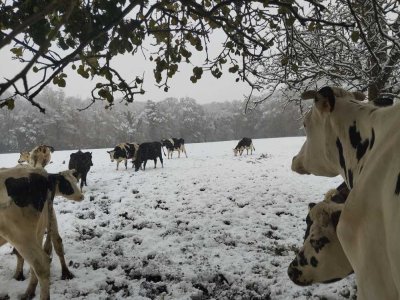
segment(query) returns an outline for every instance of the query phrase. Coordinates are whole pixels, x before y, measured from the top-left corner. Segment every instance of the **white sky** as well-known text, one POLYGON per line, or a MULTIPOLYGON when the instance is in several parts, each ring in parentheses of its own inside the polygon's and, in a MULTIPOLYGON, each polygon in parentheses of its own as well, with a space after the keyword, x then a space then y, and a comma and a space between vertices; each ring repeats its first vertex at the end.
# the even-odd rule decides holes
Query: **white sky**
MULTIPOLYGON (((236 82, 237 76, 232 74, 225 70, 221 78, 217 79, 207 72, 203 73, 202 79, 193 84, 189 79, 192 74, 192 70, 194 66, 201 66, 202 57, 195 49, 191 61, 199 63, 196 65, 189 65, 182 63, 179 67, 178 71, 173 78, 169 80, 170 90, 164 93, 163 88, 158 88, 154 79, 153 72, 154 62, 144 58, 141 53, 136 54, 134 58, 132 55, 121 55, 115 58, 112 65, 129 81, 139 75, 145 74, 145 79, 143 87, 146 92, 144 95, 137 95, 136 100, 142 101, 147 100, 160 101, 168 97, 176 97, 174 98, 189 97, 194 98, 200 104, 212 102, 214 101, 219 102, 235 100, 242 100, 250 91, 250 87, 242 81, 236 82)), ((87 80, 78 75, 68 66, 65 71, 68 76, 67 81, 67 85, 63 90, 67 96, 75 96, 84 99, 90 98, 90 93, 96 81, 87 80)), ((0 50, 0 64, 1 62, 0 74, 1 82, 6 78, 10 78, 16 74, 24 65, 12 59, 8 47, 0 50)), ((222 35, 213 34, 213 39, 209 45, 209 53, 214 54, 217 52, 223 40, 222 35)), ((59 88, 51 84, 49 85, 53 89, 59 88)), ((29 83, 33 83, 32 76, 29 83)))

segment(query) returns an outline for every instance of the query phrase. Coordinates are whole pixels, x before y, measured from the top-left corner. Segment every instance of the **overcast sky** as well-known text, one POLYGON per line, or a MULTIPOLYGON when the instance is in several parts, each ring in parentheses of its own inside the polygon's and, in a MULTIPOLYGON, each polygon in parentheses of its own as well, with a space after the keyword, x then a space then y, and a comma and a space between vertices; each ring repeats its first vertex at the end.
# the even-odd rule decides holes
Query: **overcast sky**
MULTIPOLYGON (((236 76, 225 70, 221 78, 217 79, 213 77, 210 73, 204 73, 201 80, 194 84, 189 79, 192 74, 192 70, 195 65, 180 64, 178 73, 169 81, 170 89, 166 92, 156 86, 152 69, 155 63, 147 60, 139 53, 134 56, 130 55, 121 55, 115 58, 112 65, 129 81, 137 75, 145 74, 144 88, 147 94, 137 96, 136 100, 142 101, 150 99, 150 100, 159 101, 169 97, 190 97, 196 99, 198 103, 219 102, 235 100, 242 100, 250 91, 249 87, 245 82, 235 82, 236 76)), ((67 86, 62 90, 69 96, 76 96, 83 99, 89 98, 91 90, 95 83, 85 79, 78 75, 68 66, 65 71, 68 75, 67 86)), ((17 71, 21 69, 23 65, 17 61, 11 59, 9 48, 5 47, 0 52, 0 59, 1 65, 0 74, 0 78, 10 78, 15 75, 17 71)), ((220 47, 223 37, 214 34, 214 38, 209 46, 210 53, 216 53, 220 47)), ((198 63, 197 66, 201 66, 202 56, 194 52, 191 61, 194 63, 198 63)), ((50 83, 50 88, 57 89, 57 87, 50 83)), ((30 83, 34 82, 30 77, 30 83)))

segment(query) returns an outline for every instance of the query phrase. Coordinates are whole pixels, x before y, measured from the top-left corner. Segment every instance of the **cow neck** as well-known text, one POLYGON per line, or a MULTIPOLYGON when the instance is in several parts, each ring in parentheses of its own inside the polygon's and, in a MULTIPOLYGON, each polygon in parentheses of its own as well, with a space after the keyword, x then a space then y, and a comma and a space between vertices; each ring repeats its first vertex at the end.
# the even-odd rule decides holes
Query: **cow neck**
POLYGON ((372 115, 376 108, 371 105, 354 100, 337 99, 335 109, 330 116, 333 132, 336 136, 336 149, 339 160, 340 173, 350 189, 353 187, 362 171, 364 163, 367 159, 375 141, 375 134, 372 123, 372 115))

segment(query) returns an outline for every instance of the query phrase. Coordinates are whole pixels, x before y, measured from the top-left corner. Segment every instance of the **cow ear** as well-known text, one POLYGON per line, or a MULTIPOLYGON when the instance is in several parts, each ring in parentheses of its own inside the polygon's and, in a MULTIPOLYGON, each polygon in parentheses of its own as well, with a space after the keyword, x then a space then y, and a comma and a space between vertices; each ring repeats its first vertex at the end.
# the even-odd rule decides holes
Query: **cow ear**
POLYGON ((313 90, 309 90, 311 91, 306 91, 301 94, 301 99, 304 100, 310 99, 314 99, 317 93, 317 91, 313 90))
POLYGON ((357 92, 352 92, 353 95, 356 100, 363 101, 366 97, 364 93, 356 91, 357 92))
POLYGON ((308 207, 309 211, 317 204, 312 202, 308 204, 308 207))
POLYGON ((323 113, 328 113, 333 111, 335 106, 336 99, 335 96, 337 96, 337 93, 343 91, 340 89, 334 88, 327 86, 320 89, 315 97, 315 105, 320 112, 323 113))

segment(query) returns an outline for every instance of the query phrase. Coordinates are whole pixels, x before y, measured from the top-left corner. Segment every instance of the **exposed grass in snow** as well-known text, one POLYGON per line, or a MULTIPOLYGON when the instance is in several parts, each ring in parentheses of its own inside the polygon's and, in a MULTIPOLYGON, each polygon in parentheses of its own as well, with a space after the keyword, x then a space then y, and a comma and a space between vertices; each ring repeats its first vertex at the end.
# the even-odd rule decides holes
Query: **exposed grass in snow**
MULTIPOLYGON (((148 162, 146 171, 134 172, 130 164, 128 169, 115 170, 115 163, 111 163, 105 149, 93 150, 93 166, 88 176, 88 186, 85 191, 85 200, 79 204, 56 198, 55 203, 61 234, 63 238, 67 261, 76 277, 69 281, 63 281, 57 257, 53 257, 51 279, 51 294, 54 299, 301 299, 341 299, 352 298, 355 293, 353 276, 334 284, 299 287, 293 284, 286 275, 287 266, 302 243, 308 202, 322 201, 325 192, 341 183, 340 178, 326 178, 294 174, 290 169, 291 158, 300 148, 305 138, 254 139, 256 152, 251 156, 234 157, 232 150, 237 141, 185 145, 189 158, 164 159, 164 169, 158 161, 158 168, 153 170, 153 161, 148 162)), ((0 300, 8 295, 12 299, 23 293, 28 282, 18 282, 12 279, 15 263, 10 246, 3 246, 0 250, 0 300)), ((53 155, 53 163, 46 168, 50 173, 67 169, 70 151, 56 151, 53 155)), ((18 158, 17 154, 0 154, 0 167, 14 166, 18 158)), ((25 265, 25 275, 29 271, 25 265)))

